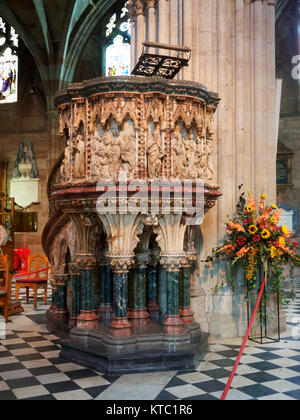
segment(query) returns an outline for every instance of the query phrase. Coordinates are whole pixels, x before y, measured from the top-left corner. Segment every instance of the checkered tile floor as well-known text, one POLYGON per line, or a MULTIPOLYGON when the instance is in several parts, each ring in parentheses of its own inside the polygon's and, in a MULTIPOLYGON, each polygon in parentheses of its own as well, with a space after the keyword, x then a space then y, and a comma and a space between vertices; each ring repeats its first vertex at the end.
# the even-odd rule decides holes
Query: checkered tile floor
MULTIPOLYGON (((173 372, 153 374, 153 382, 150 393, 151 374, 112 376, 102 375, 96 372, 65 361, 59 358, 59 340, 41 327, 34 331, 28 332, 12 330, 6 332, 6 338, 0 341, 0 400, 32 399, 43 400, 86 400, 90 399, 121 400, 149 400, 219 400, 221 396, 237 356, 241 340, 225 340, 211 344, 210 351, 197 370, 186 372, 173 372)), ((300 281, 296 286, 296 300, 292 302, 286 312, 288 328, 280 343, 258 345, 249 341, 227 398, 234 400, 300 400, 300 281)), ((17 320, 12 326, 17 325, 17 320)))

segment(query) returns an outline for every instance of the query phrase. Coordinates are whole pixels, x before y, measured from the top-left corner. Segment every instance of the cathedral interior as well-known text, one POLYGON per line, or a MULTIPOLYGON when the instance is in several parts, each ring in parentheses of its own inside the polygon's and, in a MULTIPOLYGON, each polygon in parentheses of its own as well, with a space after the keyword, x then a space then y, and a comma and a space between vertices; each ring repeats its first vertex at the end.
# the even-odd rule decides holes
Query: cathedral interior
MULTIPOLYGON (((295 240, 299 239, 300 184, 299 147, 300 114, 300 0, 25 0, 0 0, 0 271, 9 279, 8 306, 3 305, 4 335, 0 318, 0 400, 52 397, 56 399, 202 399, 218 399, 226 379, 249 320, 243 290, 223 287, 226 269, 209 263, 207 258, 222 241, 226 232, 226 221, 234 214, 241 188, 257 197, 264 193, 269 201, 277 204, 295 240), (16 352, 36 342, 42 345, 43 339, 47 344, 43 357, 48 363, 43 365, 24 355, 10 369, 8 360, 21 355, 16 352), (26 376, 22 378, 17 363, 28 363, 26 376), (148 395, 144 385, 148 379, 150 390, 148 395)), ((288 389, 264 388, 264 395, 253 389, 260 382, 244 361, 245 372, 231 399, 252 399, 272 396, 300 400, 299 370, 295 366, 288 389)), ((282 332, 289 330, 299 307, 295 302, 292 315, 281 310, 279 324, 282 332)), ((299 362, 299 346, 293 346, 293 361, 299 362)), ((282 381, 288 377, 274 378, 276 365, 268 382, 282 381)), ((248 347, 248 357, 264 353, 248 347)), ((296 299, 300 273, 296 267, 296 299)), ((285 285, 289 289, 288 274, 285 285)), ((264 367, 256 375, 265 373, 264 367)))

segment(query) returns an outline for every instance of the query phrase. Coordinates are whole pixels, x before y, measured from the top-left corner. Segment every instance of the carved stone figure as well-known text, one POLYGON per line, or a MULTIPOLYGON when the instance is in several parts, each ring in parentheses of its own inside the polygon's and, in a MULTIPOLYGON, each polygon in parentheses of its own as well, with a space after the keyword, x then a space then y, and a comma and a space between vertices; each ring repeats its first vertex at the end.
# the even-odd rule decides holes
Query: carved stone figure
POLYGON ((162 161, 166 155, 163 151, 161 144, 161 140, 159 128, 158 124, 153 135, 150 139, 147 150, 148 160, 148 174, 149 178, 159 178, 162 173, 162 161))
POLYGON ((121 167, 122 162, 121 158, 122 152, 119 140, 115 140, 113 144, 108 148, 107 154, 109 159, 109 163, 108 170, 109 178, 114 179, 119 176, 118 175, 121 167))
POLYGON ((188 135, 186 143, 186 151, 188 170, 188 176, 193 179, 197 178, 197 171, 195 166, 196 156, 196 149, 197 147, 195 142, 193 133, 191 131, 188 135))
POLYGON ((73 176, 78 179, 84 178, 85 174, 85 143, 83 139, 82 135, 78 135, 75 141, 73 148, 74 157, 74 161, 73 176))
POLYGON ((174 133, 173 154, 173 164, 174 176, 177 178, 184 179, 187 177, 188 171, 188 163, 186 153, 185 142, 183 137, 180 131, 180 127, 181 126, 177 125, 174 133))
POLYGON ((61 177, 64 181, 68 181, 70 178, 71 161, 70 142, 68 141, 66 146, 65 151, 63 162, 61 168, 61 177))
POLYGON ((196 155, 195 168, 196 166, 197 174, 199 179, 204 179, 206 175, 205 171, 206 169, 206 150, 205 139, 202 137, 197 139, 199 140, 198 141, 196 147, 196 155))
POLYGON ((92 172, 96 177, 108 179, 109 177, 109 169, 108 171, 109 164, 109 160, 106 149, 105 145, 102 141, 102 138, 98 136, 99 137, 95 137, 95 140, 93 150, 93 155, 91 164, 92 172))
POLYGON ((125 121, 123 129, 120 135, 119 142, 121 149, 121 165, 120 170, 127 173, 129 179, 133 178, 136 168, 136 139, 133 128, 128 121, 125 121))

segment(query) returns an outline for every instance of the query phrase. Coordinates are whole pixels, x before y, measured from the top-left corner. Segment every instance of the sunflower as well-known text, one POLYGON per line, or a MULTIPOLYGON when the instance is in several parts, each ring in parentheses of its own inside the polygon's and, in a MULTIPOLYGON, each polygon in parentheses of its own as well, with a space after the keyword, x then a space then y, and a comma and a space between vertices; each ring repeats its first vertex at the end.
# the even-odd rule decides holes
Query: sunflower
POLYGON ((253 207, 250 205, 249 204, 246 208, 246 211, 249 213, 253 212, 253 207))
POLYGON ((264 239, 269 239, 271 235, 272 234, 268 231, 270 230, 264 229, 262 232, 261 237, 264 239))
POLYGON ((258 229, 255 225, 253 225, 249 226, 249 230, 248 228, 250 234, 255 235, 257 233, 258 229))

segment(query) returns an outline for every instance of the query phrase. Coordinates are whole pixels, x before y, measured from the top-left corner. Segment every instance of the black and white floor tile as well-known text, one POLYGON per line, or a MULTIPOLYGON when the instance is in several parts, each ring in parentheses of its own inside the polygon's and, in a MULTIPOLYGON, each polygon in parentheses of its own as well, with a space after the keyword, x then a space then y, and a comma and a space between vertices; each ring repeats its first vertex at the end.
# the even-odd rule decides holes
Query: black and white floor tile
MULTIPOLYGON (((40 305, 35 312, 30 305, 25 305, 25 313, 13 318, 8 325, 5 338, 0 339, 0 400, 25 400, 29 399, 46 400, 168 400, 219 400, 223 392, 239 351, 241 339, 223 340, 211 344, 209 353, 197 369, 192 371, 114 376, 107 376, 65 361, 59 358, 59 339, 48 333, 42 320, 47 307, 40 305)), ((295 286, 296 298, 288 307, 286 313, 288 328, 280 343, 263 344, 263 345, 248 342, 228 396, 228 400, 300 400, 300 282, 295 286)))

